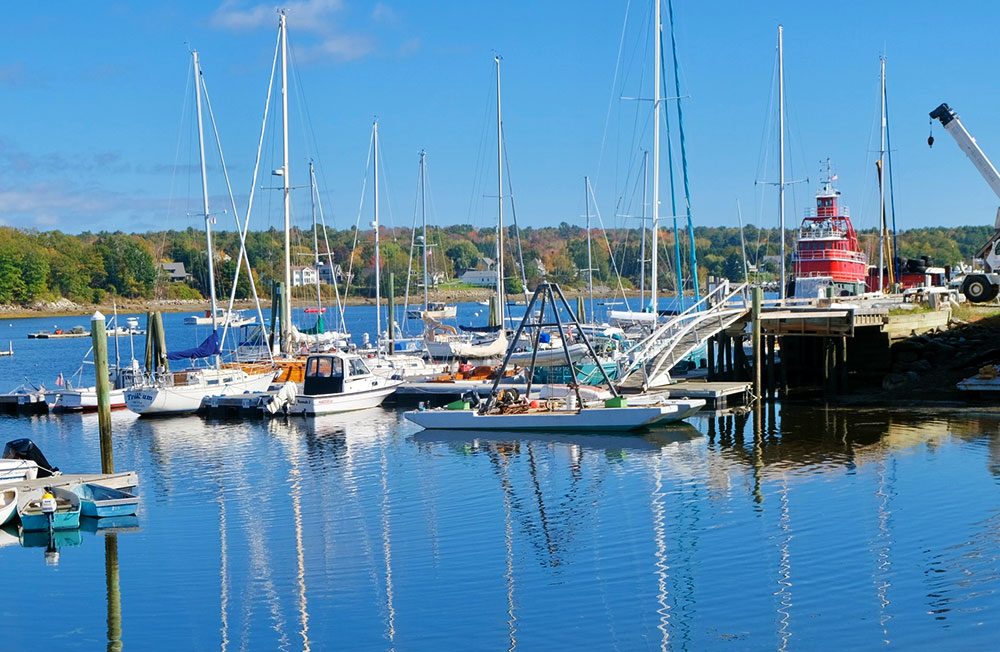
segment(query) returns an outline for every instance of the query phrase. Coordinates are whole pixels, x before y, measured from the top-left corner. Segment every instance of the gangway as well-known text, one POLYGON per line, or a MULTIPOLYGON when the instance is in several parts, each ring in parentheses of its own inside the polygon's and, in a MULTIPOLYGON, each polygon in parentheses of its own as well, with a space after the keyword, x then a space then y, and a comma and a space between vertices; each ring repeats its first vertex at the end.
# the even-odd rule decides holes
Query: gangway
POLYGON ((662 387, 673 382, 668 371, 693 351, 704 344, 708 339, 736 323, 746 318, 750 311, 749 284, 744 283, 733 286, 726 283, 720 285, 695 304, 657 327, 631 349, 629 356, 622 364, 618 373, 618 386, 640 385, 643 390, 662 387))

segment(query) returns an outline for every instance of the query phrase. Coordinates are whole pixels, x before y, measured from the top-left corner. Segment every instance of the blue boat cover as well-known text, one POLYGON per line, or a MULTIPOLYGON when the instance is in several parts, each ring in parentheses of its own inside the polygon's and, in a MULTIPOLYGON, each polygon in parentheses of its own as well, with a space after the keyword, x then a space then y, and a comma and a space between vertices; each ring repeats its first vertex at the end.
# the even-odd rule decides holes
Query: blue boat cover
POLYGON ((213 331, 199 346, 194 348, 172 352, 168 352, 166 357, 169 360, 194 359, 203 358, 219 354, 221 350, 217 331, 213 331))
POLYGON ((494 333, 499 332, 501 327, 499 325, 493 326, 465 326, 459 325, 459 329, 464 332, 483 333, 494 333))

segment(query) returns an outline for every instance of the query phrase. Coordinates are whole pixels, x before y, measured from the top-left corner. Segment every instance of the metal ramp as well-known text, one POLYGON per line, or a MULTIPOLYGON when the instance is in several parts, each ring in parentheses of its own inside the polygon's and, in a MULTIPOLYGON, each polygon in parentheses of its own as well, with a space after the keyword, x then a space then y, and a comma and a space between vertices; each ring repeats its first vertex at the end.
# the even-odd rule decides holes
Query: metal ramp
POLYGON ((695 349, 701 346, 711 337, 746 317, 750 310, 749 285, 745 283, 731 286, 727 283, 719 286, 700 301, 656 328, 632 349, 618 374, 618 386, 623 387, 640 387, 644 390, 665 386, 672 382, 669 371, 695 349))

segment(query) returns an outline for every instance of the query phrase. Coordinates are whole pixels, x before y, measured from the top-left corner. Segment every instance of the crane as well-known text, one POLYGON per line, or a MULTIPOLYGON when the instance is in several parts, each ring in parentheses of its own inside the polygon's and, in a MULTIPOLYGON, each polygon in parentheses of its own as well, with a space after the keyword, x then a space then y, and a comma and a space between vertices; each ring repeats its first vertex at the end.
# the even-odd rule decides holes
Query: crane
MULTIPOLYGON (((985 273, 968 274, 963 282, 962 291, 968 300, 975 303, 991 301, 1000 293, 1000 239, 1000 209, 998 209, 994 232, 982 248, 975 255, 984 261, 985 273)), ((962 123, 955 111, 943 103, 930 112, 931 119, 937 119, 969 158, 994 192, 1000 199, 1000 174, 962 123)), ((928 138, 928 144, 933 145, 933 138, 928 138)))

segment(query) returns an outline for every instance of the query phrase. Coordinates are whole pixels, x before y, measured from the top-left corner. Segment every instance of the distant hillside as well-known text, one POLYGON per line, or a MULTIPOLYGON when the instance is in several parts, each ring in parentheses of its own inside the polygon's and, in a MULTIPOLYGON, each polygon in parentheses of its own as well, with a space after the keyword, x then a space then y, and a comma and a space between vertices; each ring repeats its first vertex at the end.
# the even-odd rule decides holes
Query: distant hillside
MULTIPOLYGON (((83 303, 99 302, 108 294, 129 298, 190 299, 207 295, 208 279, 204 235, 196 229, 139 234, 35 232, 0 226, 0 304, 21 305, 64 298, 83 303), (182 262, 190 278, 185 282, 170 282, 160 267, 161 262, 182 262)), ((556 227, 511 229, 504 254, 510 291, 520 291, 522 272, 530 288, 542 277, 572 287, 583 287, 587 280, 586 230, 564 223, 556 227), (515 243, 520 235, 520 253, 515 243)), ((431 230, 429 237, 429 271, 448 281, 472 269, 486 269, 495 255, 495 229, 455 225, 431 230)), ((900 256, 906 258, 930 255, 937 264, 948 265, 971 258, 993 231, 991 225, 912 229, 897 236, 900 256)), ((595 283, 616 288, 619 274, 625 287, 639 286, 641 235, 638 230, 592 231, 592 261, 595 283)), ((372 231, 347 230, 317 233, 324 264, 331 258, 350 281, 350 293, 369 294, 374 283, 374 248, 372 231)), ((695 244, 701 283, 710 275, 739 280, 744 276, 739 229, 730 227, 696 227, 695 244)), ((413 270, 410 291, 416 293, 421 261, 419 243, 411 264, 411 230, 383 229, 381 237, 383 288, 390 272, 395 274, 397 293, 403 294, 408 270, 413 270)), ((273 230, 248 233, 246 247, 259 292, 266 295, 270 283, 281 278, 283 233, 273 230)), ((233 232, 215 231, 217 294, 229 296, 239 253, 238 236, 233 232)), ((770 257, 760 268, 763 275, 773 277, 773 261, 778 252, 778 230, 759 230, 751 226, 744 229, 747 257, 752 264, 770 257)), ((663 229, 660 239, 659 287, 665 292, 676 292, 674 235, 663 229)), ((313 232, 293 229, 293 264, 310 265, 314 263, 313 232)), ((686 287, 690 287, 689 240, 682 232, 680 247, 686 287)), ((871 231, 858 233, 872 260, 877 249, 877 235, 871 231)), ((237 298, 249 297, 250 287, 244 268, 237 287, 237 298)), ((791 254, 794 231, 786 231, 787 255, 791 254)))

